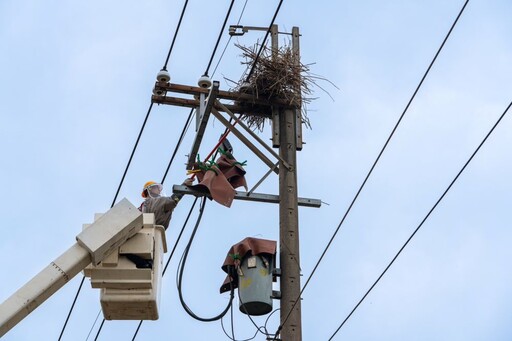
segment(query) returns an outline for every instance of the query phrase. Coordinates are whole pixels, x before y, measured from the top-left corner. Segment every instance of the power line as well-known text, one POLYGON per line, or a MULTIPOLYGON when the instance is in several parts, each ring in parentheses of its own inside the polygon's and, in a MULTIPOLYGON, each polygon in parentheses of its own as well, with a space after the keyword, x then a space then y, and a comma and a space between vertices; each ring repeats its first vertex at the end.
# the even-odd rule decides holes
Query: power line
MULTIPOLYGON (((146 115, 135 144, 124 172, 117 190, 111 205, 111 209, 114 206, 121 188, 130 165, 144 129, 150 114, 153 107, 153 102, 151 102, 146 115)), ((175 30, 174 36, 170 47, 162 70, 166 70, 169 59, 174 46, 175 41, 188 3, 188 0, 186 0, 183 7, 180 17, 179 21, 175 30)), ((81 281, 74 300, 67 316, 58 340, 60 341, 69 320, 71 314, 74 308, 75 304, 83 285, 85 279, 85 275, 81 281)), ((103 321, 101 326, 103 326, 104 321, 103 321)))
POLYGON ((392 265, 401 253, 409 243, 432 213, 443 199, 475 156, 483 145, 487 140, 504 117, 512 105, 512 101, 507 107, 479 145, 455 177, 436 202, 417 227, 411 235, 399 250, 381 274, 368 290, 365 294, 356 305, 329 339, 330 341, 344 325, 351 316, 377 284, 384 275, 392 265))
POLYGON ((188 4, 188 0, 186 0, 182 9, 182 10, 176 29, 173 37, 172 42, 170 47, 162 70, 167 70, 167 67, 170 57, 172 51, 178 34, 185 11, 188 4))
MULTIPOLYGON (((143 132, 144 130, 150 114, 153 107, 153 103, 151 103, 148 109, 144 120, 140 130, 134 146, 130 155, 129 160, 126 166, 119 184, 115 195, 110 208, 114 206, 123 183, 124 183, 125 177, 133 159, 134 154, 136 150, 143 132)), ((63 326, 58 340, 60 341, 66 328, 68 322, 76 303, 78 297, 81 291, 83 284, 85 280, 85 276, 83 276, 80 284, 78 289, 63 326)))
MULTIPOLYGON (((216 321, 222 318, 229 310, 232 304, 234 296, 234 288, 230 281, 231 288, 229 301, 226 307, 222 312, 215 316, 206 318, 199 316, 192 311, 188 306, 184 300, 183 295, 182 286, 182 282, 184 270, 189 251, 200 223, 203 214, 206 200, 203 196, 202 201, 200 208, 200 212, 195 226, 189 241, 183 253, 182 260, 178 266, 178 289, 179 299, 182 306, 189 316, 193 318, 202 322, 211 322, 216 321)), ((228 272, 234 271, 234 267, 228 267, 228 272)), ((229 277, 232 275, 228 273, 229 277)))
MULTIPOLYGON (((131 154, 112 203, 111 208, 114 206, 130 165, 144 129, 154 104, 152 102, 149 107, 144 121, 131 154)), ((172 42, 167 55, 164 65, 162 69, 166 70, 181 24, 188 4, 188 0, 186 0, 183 7, 173 38, 172 42)), ((84 282, 85 277, 83 277, 76 295, 58 339, 60 340, 66 327, 84 282)), ((221 31, 207 68, 208 71, 219 43, 221 35, 233 6, 234 0, 232 0, 221 31)), ((162 181, 163 182, 172 163, 183 136, 183 131, 182 134, 167 168, 162 181)), ((278 13, 283 0, 280 0, 280 2, 267 32, 264 42, 267 38, 274 21, 278 13)), ((103 319, 95 339, 97 339, 101 331, 105 321, 105 319, 103 319)), ((184 132, 189 123, 192 113, 192 109, 184 128, 184 132)), ((243 14, 247 1, 246 0, 240 19, 243 14)), ((218 62, 219 64, 222 59, 223 53, 218 62)))
POLYGON ((466 0, 453 23, 431 62, 416 88, 402 113, 387 139, 361 185, 342 218, 335 231, 314 267, 304 286, 301 290, 298 297, 284 320, 283 324, 280 324, 276 333, 275 339, 291 314, 295 306, 300 299, 303 293, 316 271, 318 267, 339 231, 341 227, 356 201, 384 152, 406 113, 419 90, 440 53, 462 14, 464 11, 469 0, 466 0))
MULTIPOLYGON (((163 184, 165 180, 176 155, 177 151, 183 140, 185 134, 191 122, 191 119, 193 115, 193 109, 191 109, 189 115, 182 131, 179 138, 176 146, 167 167, 162 179, 161 183, 163 184)), ((223 25, 208 64, 205 74, 207 74, 210 66, 215 55, 221 36, 226 24, 233 6, 235 0, 232 0, 224 21, 223 25)), ((185 12, 188 0, 184 4, 176 30, 163 69, 166 69, 169 59, 171 53, 185 12)), ((162 274, 164 274, 167 267, 173 255, 175 249, 179 241, 185 227, 184 225, 180 233, 165 267, 162 274)), ((142 323, 142 320, 141 320, 132 339, 136 339, 135 338, 139 330, 142 323)), ((103 319, 102 323, 98 331, 96 339, 101 331, 101 330, 105 320, 103 319)), ((221 62, 223 56, 220 56, 219 63, 221 62)), ((244 10, 247 2, 247 0, 244 6, 244 10)), ((188 220, 188 216, 185 223, 185 225, 188 220)), ((192 207, 194 207, 195 201, 192 207)))
POLYGON ((265 43, 271 31, 271 29, 280 10, 283 0, 280 0, 280 1, 269 26, 261 45, 257 55, 256 56, 253 63, 249 73, 248 74, 245 80, 249 80, 254 70, 260 56, 265 46, 265 43))
MULTIPOLYGON (((191 119, 193 115, 193 110, 192 108, 187 119, 185 123, 173 153, 165 172, 161 182, 163 184, 174 159, 177 152, 181 144, 191 122, 191 119)), ((105 319, 104 318, 96 335, 95 341, 96 340, 101 332, 103 326, 105 321, 105 319)), ((138 327, 136 333, 137 333, 139 329, 142 322, 142 320, 138 327)), ((175 248, 179 240, 179 237, 175 245, 175 248)), ((170 256, 171 258, 172 256, 172 252, 170 256)), ((96 322, 93 324, 93 328, 96 322)), ((170 257, 168 261, 169 263, 170 259, 170 257)), ((188 222, 188 218, 187 216, 187 220, 188 222)), ((195 201, 194 204, 195 206, 195 201)), ((183 233, 183 228, 182 231, 183 233)), ((180 235, 181 237, 181 232, 180 235)), ((174 248, 173 251, 174 253, 174 248)), ((165 268, 164 271, 165 273, 165 268)))
MULTIPOLYGON (((196 197, 191 207, 179 234, 172 250, 164 268, 162 273, 162 277, 165 275, 166 271, 171 260, 182 235, 192 213, 198 199, 197 197, 196 197)), ((132 341, 134 341, 143 322, 143 320, 140 320, 137 328, 133 336, 132 341)))
MULTIPOLYGON (((179 138, 167 167, 161 182, 163 184, 174 159, 177 152, 181 144, 190 124, 193 112, 193 108, 190 112, 188 117, 185 123, 179 138)), ((105 321, 105 319, 104 318, 96 335, 95 341, 97 339, 101 331, 105 321)), ((95 321, 92 328, 93 328, 96 322, 96 319, 95 321)), ((140 324, 138 329, 137 327, 137 332, 140 327, 140 324)), ((180 240, 178 239, 176 243, 180 240)), ((171 256, 172 258, 172 254, 171 252, 171 256)), ((195 201, 194 204, 195 206, 195 201)), ((165 273, 165 268, 164 271, 165 273)))
POLYGON ((222 27, 220 31, 214 48, 210 59, 206 69, 204 73, 206 75, 208 75, 209 70, 220 41, 224 30, 235 0, 231 0, 231 2, 228 10, 223 23, 222 27))
POLYGON ((189 127, 191 123, 191 117, 192 119, 194 109, 192 108, 190 111, 189 115, 180 135, 176 146, 169 162, 165 172, 161 181, 161 185, 162 184, 164 183, 167 176, 169 170, 173 162, 177 152, 189 127))
MULTIPOLYGON (((228 46, 232 38, 232 36, 230 36, 216 65, 213 71, 212 76, 215 74, 218 67, 221 61, 228 46)), ((245 0, 245 2, 238 20, 237 23, 238 26, 240 22, 242 17, 243 17, 248 0, 245 0)))

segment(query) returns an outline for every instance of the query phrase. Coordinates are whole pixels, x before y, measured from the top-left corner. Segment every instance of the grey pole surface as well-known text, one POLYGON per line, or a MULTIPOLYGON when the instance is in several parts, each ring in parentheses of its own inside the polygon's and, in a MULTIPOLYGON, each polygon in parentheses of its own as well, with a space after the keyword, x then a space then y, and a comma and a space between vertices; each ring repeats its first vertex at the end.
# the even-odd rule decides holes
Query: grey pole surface
POLYGON ((293 108, 279 111, 279 127, 280 157, 290 165, 290 170, 280 164, 279 181, 279 187, 280 203, 279 207, 280 221, 280 246, 279 251, 281 274, 281 309, 280 313, 282 326, 281 339, 285 341, 302 340, 300 289, 300 267, 299 244, 298 207, 297 168, 296 150, 297 146, 297 123, 297 113, 293 108))

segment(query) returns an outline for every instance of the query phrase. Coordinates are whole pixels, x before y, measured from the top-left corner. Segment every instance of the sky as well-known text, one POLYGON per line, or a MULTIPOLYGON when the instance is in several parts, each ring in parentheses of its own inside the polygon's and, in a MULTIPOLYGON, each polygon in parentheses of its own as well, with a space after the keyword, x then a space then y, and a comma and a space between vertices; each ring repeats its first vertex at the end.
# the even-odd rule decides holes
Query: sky
MULTIPOLYGON (((92 1, 81 2, 6 0, 0 2, 0 108, 2 217, 0 302, 7 298, 73 244, 83 225, 110 208, 149 106, 156 75, 164 63, 184 1, 92 1)), ((305 291, 302 302, 303 340, 328 340, 427 214, 512 100, 512 23, 509 17, 512 5, 508 0, 471 0, 305 291)), ((333 83, 321 81, 307 110, 313 128, 304 130, 304 149, 298 153, 298 184, 300 197, 322 199, 322 208, 299 208, 302 285, 308 278, 464 3, 460 0, 398 1, 284 1, 275 22, 283 33, 299 26, 302 63, 333 83)), ((508 113, 400 256, 333 339, 336 340, 512 340, 512 293, 510 212, 512 120, 508 113)), ((278 205, 237 201, 228 209, 209 200, 184 271, 184 298, 196 314, 206 317, 218 314, 227 305, 228 295, 217 292, 226 274, 220 268, 230 247, 246 237, 278 240, 278 205)), ((139 206, 141 186, 148 180, 161 181, 190 109, 155 104, 151 112, 118 197, 139 206)), ((206 69, 230 1, 189 1, 168 65, 172 83, 194 85, 206 69)), ((189 224, 163 279, 159 321, 144 321, 136 340, 228 340, 219 322, 204 323, 191 319, 180 306, 175 281, 176 267, 193 227, 189 224)), ((57 340, 83 275, 78 275, 4 336, 3 340, 57 340)), ((94 340, 101 322, 99 294, 86 279, 61 340, 94 340)), ((213 77, 224 91, 244 73, 240 51, 233 43, 251 46, 265 35, 258 30, 230 40, 226 28, 213 62, 215 67, 225 46, 226 50, 213 77)), ((278 0, 248 0, 240 25, 268 27, 278 4, 278 0)), ((238 160, 245 160, 249 188, 267 172, 266 166, 234 136, 230 140, 238 160)), ((164 184, 168 192, 186 178, 185 164, 195 133, 189 129, 164 184)), ((135 321, 106 321, 97 340, 131 340, 139 323, 135 321)), ((172 249, 194 198, 186 196, 176 209, 166 238, 172 249)), ((238 309, 235 298, 234 327, 236 340, 251 338, 257 329, 238 309)), ((207 155, 224 129, 220 121, 210 120, 199 154, 207 155)), ((278 178, 272 174, 256 192, 278 194, 278 178)), ((236 0, 228 24, 236 24, 246 1, 236 0)), ((279 311, 268 318, 267 329, 273 333, 279 324, 279 311)), ((259 136, 267 142, 271 136, 268 123, 259 136)), ((229 334, 231 330, 229 315, 223 321, 229 334)), ((261 327, 268 316, 254 318, 261 327)), ((280 44, 289 43, 289 36, 281 35, 280 44)), ((266 340, 261 333, 254 340, 266 340)))

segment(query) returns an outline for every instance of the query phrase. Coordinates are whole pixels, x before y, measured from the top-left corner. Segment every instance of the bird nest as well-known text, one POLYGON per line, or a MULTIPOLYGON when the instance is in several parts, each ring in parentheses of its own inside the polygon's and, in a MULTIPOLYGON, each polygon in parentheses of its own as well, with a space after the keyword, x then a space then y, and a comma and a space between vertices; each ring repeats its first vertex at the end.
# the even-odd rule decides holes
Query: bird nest
POLYGON ((257 44, 251 47, 235 45, 241 49, 244 60, 242 64, 248 66, 240 81, 234 83, 233 90, 242 93, 249 93, 253 95, 259 100, 267 101, 270 105, 260 105, 246 101, 236 101, 236 105, 242 108, 241 113, 244 114, 244 107, 250 114, 243 115, 241 119, 252 129, 263 130, 265 122, 272 115, 271 106, 287 106, 301 110, 302 122, 306 127, 310 127, 306 106, 315 98, 311 97, 313 87, 319 77, 310 73, 309 65, 302 64, 298 55, 290 46, 285 46, 275 51, 257 44))

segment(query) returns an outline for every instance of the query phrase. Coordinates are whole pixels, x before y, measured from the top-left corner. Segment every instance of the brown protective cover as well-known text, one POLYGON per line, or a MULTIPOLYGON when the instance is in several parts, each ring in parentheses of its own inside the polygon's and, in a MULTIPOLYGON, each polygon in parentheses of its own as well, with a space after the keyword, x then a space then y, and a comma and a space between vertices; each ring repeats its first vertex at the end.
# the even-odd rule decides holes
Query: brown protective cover
POLYGON ((205 191, 209 192, 213 200, 226 207, 230 207, 234 199, 235 193, 234 189, 223 174, 217 167, 213 166, 210 170, 197 173, 199 184, 190 187, 198 190, 205 191))
POLYGON ((216 162, 220 170, 225 176, 228 181, 234 189, 243 186, 247 192, 248 189, 247 184, 244 176, 246 172, 241 165, 237 161, 230 153, 226 153, 219 158, 216 162))
MULTIPOLYGON (((240 261, 246 257, 253 255, 260 255, 269 257, 273 260, 273 264, 275 264, 276 249, 277 245, 276 241, 249 237, 232 246, 228 252, 221 269, 227 273, 229 267, 235 268, 240 261)), ((238 275, 234 270, 231 277, 229 273, 220 289, 220 293, 230 291, 231 287, 237 288, 238 284, 238 275)))
MULTIPOLYGON (((247 184, 244 176, 246 172, 243 168, 229 152, 220 156, 217 161, 209 170, 197 173, 197 176, 199 183, 191 187, 197 190, 209 192, 213 200, 226 207, 230 207, 233 201, 236 192, 234 188, 242 186, 247 190, 247 184)), ((198 169, 200 165, 196 164, 193 168, 198 169)))

